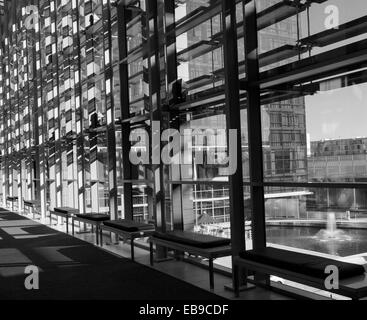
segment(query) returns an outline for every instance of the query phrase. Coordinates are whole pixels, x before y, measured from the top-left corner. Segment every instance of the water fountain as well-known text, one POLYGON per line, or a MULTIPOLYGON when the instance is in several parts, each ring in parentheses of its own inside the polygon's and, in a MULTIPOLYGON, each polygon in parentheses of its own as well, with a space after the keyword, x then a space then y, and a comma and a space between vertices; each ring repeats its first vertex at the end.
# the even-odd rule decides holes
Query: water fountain
POLYGON ((333 212, 329 212, 327 216, 327 218, 326 229, 323 229, 318 232, 315 237, 320 240, 323 241, 350 241, 351 237, 345 234, 345 232, 337 229, 335 213, 333 212))

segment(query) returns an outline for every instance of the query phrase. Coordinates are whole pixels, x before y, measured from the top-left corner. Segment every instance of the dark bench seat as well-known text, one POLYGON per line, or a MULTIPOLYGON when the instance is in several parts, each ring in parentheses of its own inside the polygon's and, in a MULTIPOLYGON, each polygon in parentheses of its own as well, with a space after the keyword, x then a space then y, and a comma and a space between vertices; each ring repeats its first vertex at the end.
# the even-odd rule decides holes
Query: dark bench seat
POLYGON ((38 204, 38 202, 34 200, 23 200, 24 204, 24 205, 29 206, 33 206, 38 204))
MULTIPOLYGON (((130 241, 131 251, 131 258, 134 262, 134 239, 141 238, 151 236, 155 231, 155 226, 152 224, 148 224, 136 222, 131 220, 124 219, 115 220, 105 221, 100 226, 101 230, 105 230, 109 232, 114 233, 122 237, 125 241, 125 239, 130 241)), ((103 245, 102 236, 101 232, 101 245, 103 245)))
POLYGON ((69 218, 72 218, 72 216, 79 213, 79 210, 75 208, 67 207, 54 207, 54 209, 49 211, 50 226, 51 224, 52 226, 52 215, 55 215, 64 218, 66 222, 66 231, 68 235, 69 233, 69 218))
POLYGON ((209 235, 185 231, 173 231, 164 233, 160 232, 154 232, 153 236, 160 239, 171 241, 181 244, 185 245, 194 246, 200 248, 211 248, 223 246, 230 245, 230 239, 221 238, 209 235))
POLYGON ((99 222, 110 220, 110 219, 109 215, 103 214, 75 214, 74 218, 78 218, 83 219, 88 221, 92 221, 99 222))
POLYGON ((150 224, 146 224, 133 221, 131 220, 121 219, 120 220, 106 221, 103 225, 108 226, 124 231, 129 232, 135 232, 154 229, 154 225, 150 224))
POLYGON ((8 206, 7 203, 10 202, 11 202, 11 210, 15 211, 14 210, 14 203, 17 203, 18 199, 18 197, 16 196, 7 196, 6 199, 6 206, 8 206))
MULTIPOLYGON (((85 214, 79 214, 79 213, 72 216, 72 235, 74 235, 74 221, 84 222, 85 223, 90 224, 95 227, 96 237, 96 244, 99 245, 99 238, 103 239, 102 238, 102 231, 101 226, 102 222, 104 222, 110 220, 110 216, 106 214, 91 213, 85 214)), ((93 226, 92 228, 92 233, 93 231, 93 226)))
POLYGON ((367 282, 365 283, 366 289, 360 284, 360 290, 355 291, 353 288, 348 288, 345 284, 350 283, 350 279, 355 279, 361 283, 365 282, 365 269, 363 266, 323 257, 270 247, 254 251, 253 250, 242 252, 234 259, 235 287, 237 297, 239 293, 239 285, 238 281, 239 275, 239 267, 245 268, 246 274, 248 270, 281 277, 292 281, 315 287, 323 290, 328 291, 325 286, 325 280, 330 275, 324 272, 328 266, 336 266, 339 272, 340 289, 330 291, 343 295, 354 298, 362 295, 367 294, 367 282))
POLYGON ((33 215, 33 219, 35 219, 35 214, 37 213, 39 215, 41 214, 40 211, 36 210, 38 209, 36 208, 40 206, 40 202, 39 201, 31 200, 23 200, 24 208, 25 211, 27 207, 27 213, 32 213, 33 215))
POLYGON ((153 244, 179 251, 197 255, 209 259, 209 272, 210 288, 214 289, 214 273, 213 260, 217 258, 231 255, 231 250, 230 239, 226 239, 187 231, 171 231, 165 233, 155 232, 149 240, 150 242, 150 262, 152 266, 154 261, 153 256, 153 244))

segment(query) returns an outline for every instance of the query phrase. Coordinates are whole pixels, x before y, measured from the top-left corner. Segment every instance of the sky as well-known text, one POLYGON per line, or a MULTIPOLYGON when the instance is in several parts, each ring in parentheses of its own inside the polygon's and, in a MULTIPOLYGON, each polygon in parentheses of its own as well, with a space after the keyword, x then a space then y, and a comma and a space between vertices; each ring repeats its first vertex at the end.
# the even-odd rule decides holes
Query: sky
POLYGON ((310 140, 313 141, 325 139, 346 138, 367 137, 367 84, 364 84, 322 93, 312 96, 306 97, 306 123, 307 133, 310 134, 310 140))
MULTIPOLYGON (((306 97, 306 127, 311 141, 326 139, 344 138, 367 137, 367 84, 363 84, 335 90, 319 93, 313 96, 306 97)), ((310 13, 311 19, 311 34, 325 30, 325 19, 327 15, 324 8, 328 5, 334 5, 339 8, 340 24, 344 23, 363 16, 367 15, 367 0, 328 0, 327 4, 319 5, 312 5, 310 13)), ((349 42, 354 42, 361 39, 366 39, 366 35, 362 37, 354 38, 349 42)), ((338 46, 328 46, 327 51, 338 46)), ((347 42, 337 44, 342 45, 349 43, 347 42)), ((304 32, 308 28, 303 28, 304 32)), ((304 16, 301 20, 305 21, 304 16)))

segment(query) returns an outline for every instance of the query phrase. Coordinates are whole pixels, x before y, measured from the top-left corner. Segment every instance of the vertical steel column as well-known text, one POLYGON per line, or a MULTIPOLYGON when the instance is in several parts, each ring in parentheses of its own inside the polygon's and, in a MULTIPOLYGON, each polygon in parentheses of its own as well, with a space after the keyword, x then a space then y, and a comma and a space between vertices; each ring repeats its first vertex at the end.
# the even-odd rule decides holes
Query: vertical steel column
MULTIPOLYGON (((11 197, 15 196, 14 189, 14 179, 15 163, 14 132, 14 118, 12 110, 14 109, 14 98, 12 94, 10 85, 12 78, 10 64, 11 62, 14 63, 12 56, 11 47, 12 42, 11 33, 9 33, 8 40, 8 53, 9 73, 8 77, 9 81, 9 93, 10 95, 8 100, 9 106, 9 112, 8 110, 10 120, 10 124, 9 128, 10 132, 10 139, 7 141, 10 142, 10 146, 8 146, 8 152, 10 148, 9 156, 10 160, 9 171, 9 193, 11 197)), ((9 30, 11 30, 11 23, 9 23, 9 30)), ((13 211, 13 200, 11 206, 13 211)))
MULTIPOLYGON (((9 109, 9 104, 10 102, 6 95, 9 93, 9 86, 4 86, 3 99, 4 97, 3 110, 4 136, 4 154, 2 155, 3 175, 3 197, 5 206, 7 206, 7 197, 12 195, 10 188, 10 172, 11 162, 10 155, 8 151, 10 142, 9 135, 11 129, 8 122, 10 114, 9 109)), ((5 20, 3 24, 2 42, 3 48, 3 65, 3 83, 6 83, 7 79, 9 79, 9 70, 6 69, 6 62, 9 66, 9 59, 8 44, 5 39, 8 39, 8 16, 4 16, 5 20)), ((7 13, 9 10, 10 3, 7 3, 7 13)))
MULTIPOLYGON (((148 34, 147 47, 149 71, 149 95, 152 121, 160 121, 160 132, 152 132, 152 136, 159 134, 159 138, 163 129, 167 129, 164 127, 161 103, 161 80, 160 57, 160 46, 164 44, 159 43, 159 19, 164 17, 158 17, 158 0, 153 1, 149 0, 146 1, 147 9, 147 20, 146 24, 148 29, 147 34, 148 34)), ((164 232, 166 230, 165 201, 164 169, 162 162, 159 166, 153 167, 156 182, 155 187, 156 215, 156 224, 157 228, 164 232)), ((159 155, 162 149, 162 145, 160 145, 159 155)), ((153 137, 151 141, 156 141, 153 137)), ((156 148, 158 146, 152 146, 156 148)))
MULTIPOLYGON (((152 161, 155 153, 160 155, 162 148, 162 143, 160 137, 163 130, 167 129, 167 122, 162 111, 162 96, 161 53, 161 49, 164 45, 163 40, 165 36, 159 33, 164 31, 163 24, 163 19, 164 3, 160 0, 146 0, 146 6, 147 10, 146 23, 147 32, 148 36, 146 46, 148 63, 149 79, 149 101, 151 116, 151 121, 156 121, 160 123, 160 128, 159 132, 151 132, 152 138, 153 148, 159 148, 159 152, 152 152, 152 161), (157 141, 157 145, 153 144, 157 141)), ((152 167, 155 184, 154 185, 154 192, 156 212, 155 213, 155 221, 157 229, 163 232, 166 232, 166 210, 165 187, 164 181, 165 177, 164 170, 165 168, 161 161, 158 166, 153 163, 152 167)), ((156 250, 156 259, 165 259, 167 255, 167 249, 157 245, 156 250)))
MULTIPOLYGON (((6 196, 13 196, 11 179, 12 175, 12 163, 11 150, 9 153, 9 148, 11 149, 12 144, 11 141, 11 111, 10 113, 11 107, 11 99, 10 96, 7 100, 8 105, 6 109, 6 113, 5 120, 7 128, 6 141, 6 160, 5 164, 6 168, 6 196)), ((5 43, 5 50, 4 55, 7 56, 7 60, 8 66, 10 62, 9 45, 10 40, 8 33, 6 37, 8 43, 5 43)), ((6 79, 10 81, 10 69, 9 67, 6 73, 6 79)), ((6 89, 6 94, 10 93, 10 88, 8 85, 6 89)))
MULTIPOLYGON (((42 121, 42 125, 39 126, 38 139, 42 139, 42 143, 40 143, 38 147, 39 167, 39 196, 40 204, 41 218, 45 219, 46 217, 47 206, 46 191, 47 183, 46 178, 47 170, 46 166, 47 160, 45 152, 46 152, 45 144, 46 140, 47 126, 44 125, 47 120, 47 115, 44 114, 43 110, 44 110, 42 102, 43 102, 43 93, 42 88, 43 82, 42 59, 42 53, 40 53, 40 60, 41 66, 39 74, 39 81, 37 89, 38 93, 37 102, 38 117, 42 121), (40 103, 38 103, 39 98, 40 103)), ((42 40, 41 31, 43 28, 41 22, 41 14, 39 20, 39 36, 38 40, 41 45, 42 40)), ((41 4, 39 0, 38 3, 39 12, 41 12, 41 4)))
MULTIPOLYGON (((20 103, 20 94, 19 89, 17 90, 14 89, 15 108, 16 115, 15 119, 17 119, 15 122, 15 135, 17 140, 15 144, 19 146, 15 148, 16 156, 15 155, 16 162, 17 185, 18 207, 18 212, 22 211, 23 204, 22 200, 24 196, 22 191, 22 161, 21 142, 20 123, 21 119, 20 112, 21 108, 20 103)), ((13 50, 17 61, 14 61, 14 69, 18 72, 14 76, 14 80, 18 86, 20 82, 19 79, 19 55, 18 48, 14 47, 13 50)), ((17 37, 18 37, 19 30, 16 28, 14 36, 14 41, 16 47, 18 45, 17 37)), ((15 21, 17 21, 16 17, 17 13, 15 10, 14 15, 15 21)))
POLYGON ((262 131, 261 122, 261 113, 260 90, 258 83, 259 77, 258 44, 256 0, 250 0, 244 7, 245 52, 246 61, 247 79, 248 86, 247 93, 248 109, 247 107, 248 129, 249 138, 248 141, 250 178, 251 186, 252 223, 253 243, 254 250, 260 249, 266 247, 265 205, 264 207, 263 167, 262 131))
POLYGON ((97 112, 96 97, 96 80, 97 76, 94 65, 96 53, 95 48, 99 40, 96 32, 97 28, 96 24, 91 22, 90 18, 96 5, 94 1, 89 0, 85 2, 85 18, 90 20, 85 25, 85 32, 86 40, 85 44, 86 54, 86 62, 87 68, 86 83, 88 92, 86 97, 87 102, 89 127, 90 128, 89 135, 89 155, 90 177, 90 190, 91 208, 92 212, 100 212, 100 206, 99 191, 101 180, 101 176, 104 172, 100 170, 102 166, 99 155, 99 143, 98 139, 100 133, 97 129, 101 127, 102 123, 99 123, 99 116, 97 112), (92 62, 93 70, 88 71, 88 67, 92 62), (91 99, 89 92, 93 91, 93 98, 91 99), (90 2, 90 6, 86 4, 90 2))
MULTIPOLYGON (((63 206, 62 169, 62 150, 63 148, 61 140, 61 124, 60 101, 60 84, 59 53, 56 49, 56 53, 52 54, 52 67, 51 65, 53 84, 55 80, 56 86, 56 98, 54 93, 53 100, 53 104, 54 110, 57 109, 57 119, 55 119, 55 127, 54 156, 55 177, 56 193, 56 206, 63 206)), ((56 47, 57 49, 59 36, 57 26, 58 18, 58 3, 54 1, 54 7, 53 14, 50 14, 51 22, 54 21, 55 25, 54 38, 56 47)), ((58 216, 59 223, 61 220, 58 216)))
POLYGON ((77 108, 76 109, 76 126, 78 129, 78 121, 79 123, 79 131, 77 128, 77 160, 78 182, 78 188, 79 210, 82 214, 86 212, 86 198, 85 185, 86 181, 85 176, 85 156, 84 143, 85 139, 84 134, 84 115, 82 93, 82 73, 81 52, 80 29, 80 20, 79 1, 77 1, 77 5, 74 9, 74 13, 76 25, 76 34, 73 35, 73 43, 75 43, 74 50, 74 57, 77 57, 75 62, 75 66, 78 77, 78 84, 75 88, 75 95, 77 108))
POLYGON ((223 45, 224 49, 225 90, 225 110, 227 127, 228 133, 230 129, 237 130, 237 142, 236 146, 237 152, 237 158, 232 160, 237 162, 237 169, 235 173, 229 177, 230 214, 232 253, 232 257, 237 256, 245 247, 244 197, 243 186, 242 148, 241 133, 240 101, 239 92, 238 58, 237 39, 236 12, 236 0, 222 0, 222 27, 224 35, 224 41, 223 45))
POLYGON ((117 219, 117 213, 118 209, 117 204, 117 188, 116 165, 116 152, 115 119, 115 111, 112 91, 113 77, 113 72, 111 63, 112 59, 112 49, 111 26, 110 1, 107 1, 107 3, 103 8, 103 13, 104 21, 103 19, 104 39, 104 51, 108 50, 109 54, 108 58, 109 62, 107 66, 105 60, 105 84, 108 80, 110 84, 110 92, 106 94, 107 126, 108 159, 108 165, 109 197, 110 216, 112 220, 117 219))
MULTIPOLYGON (((33 108, 32 112, 34 116, 33 117, 33 126, 34 148, 35 152, 34 153, 34 159, 31 155, 35 162, 33 179, 32 184, 32 189, 34 188, 32 195, 36 198, 31 200, 40 201, 40 157, 39 128, 38 117, 43 115, 39 115, 38 110, 38 83, 39 83, 37 75, 38 74, 37 69, 37 52, 34 44, 33 49, 33 72, 34 76, 33 89, 33 108)), ((35 28, 33 35, 36 43, 37 30, 35 28)), ((37 22, 40 30, 40 16, 37 22)), ((39 59, 40 63, 41 63, 41 58, 39 59)))
MULTIPOLYGON (((4 130, 1 130, 0 135, 0 139, 1 143, 0 148, 0 175, 1 175, 0 179, 1 187, 0 185, 1 195, 1 205, 5 207, 6 205, 6 197, 5 192, 6 194, 5 181, 5 168, 4 163, 5 159, 4 154, 5 156, 5 138, 6 132, 5 127, 6 129, 5 118, 5 110, 4 102, 3 102, 2 102, 0 114, 1 114, 0 119, 0 127, 4 130)), ((1 95, 0 93, 0 96, 2 100, 3 101, 5 100, 5 95, 4 76, 4 58, 0 63, 1 67, 0 71, 2 76, 2 80, 0 81, 0 85, 3 86, 3 91, 1 95)), ((0 35, 0 49, 4 57, 4 55, 3 36, 2 38, 0 35)))
MULTIPOLYGON (((177 55, 176 44, 175 21, 175 0, 159 0, 162 2, 161 9, 161 14, 164 22, 160 26, 159 34, 164 35, 161 39, 160 42, 163 47, 165 66, 165 87, 163 91, 166 93, 162 102, 167 106, 166 111, 169 122, 169 127, 176 130, 180 131, 180 119, 177 111, 174 111, 169 108, 172 88, 177 79, 177 55)), ((173 184, 170 190, 166 190, 168 196, 168 192, 171 191, 172 206, 171 208, 172 212, 171 216, 173 221, 171 221, 174 229, 182 230, 184 227, 184 223, 182 197, 182 185, 178 184, 173 184)), ((172 164, 170 167, 170 179, 174 181, 181 181, 181 164, 172 164)), ((181 149, 179 151, 180 154, 181 149)))
MULTIPOLYGON (((119 50, 120 66, 119 70, 120 80, 120 88, 121 114, 122 120, 130 118, 129 97, 128 65, 127 62, 123 61, 128 56, 126 24, 126 12, 124 2, 120 1, 117 7, 117 20, 118 28, 119 50)), ((131 144, 129 140, 130 132, 130 123, 122 121, 122 155, 123 177, 124 181, 123 188, 123 196, 125 219, 133 220, 133 211, 132 188, 132 183, 125 180, 132 180, 131 165, 129 157, 130 149, 131 144)))

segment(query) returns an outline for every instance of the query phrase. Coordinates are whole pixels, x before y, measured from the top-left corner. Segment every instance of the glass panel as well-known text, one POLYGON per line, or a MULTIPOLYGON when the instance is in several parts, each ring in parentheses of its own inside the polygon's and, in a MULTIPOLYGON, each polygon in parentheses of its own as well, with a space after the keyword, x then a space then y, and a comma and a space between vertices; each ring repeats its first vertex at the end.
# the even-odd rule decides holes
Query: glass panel
POLYGON ((365 84, 356 85, 349 87, 342 87, 342 77, 332 81, 326 81, 319 84, 324 90, 308 96, 271 104, 262 107, 262 116, 264 164, 265 179, 269 181, 318 182, 366 182, 366 141, 367 132, 363 123, 363 114, 365 114, 363 99, 363 94, 367 89, 365 84))

